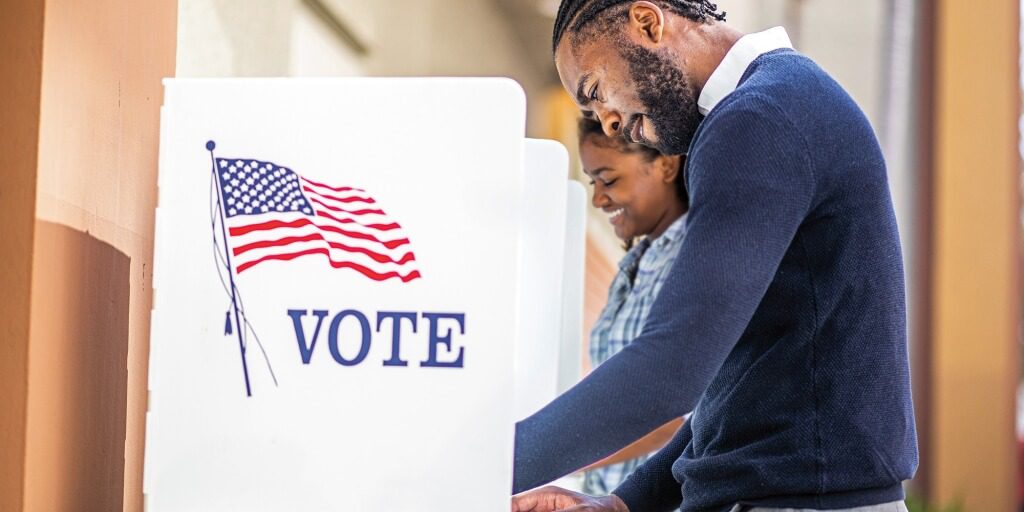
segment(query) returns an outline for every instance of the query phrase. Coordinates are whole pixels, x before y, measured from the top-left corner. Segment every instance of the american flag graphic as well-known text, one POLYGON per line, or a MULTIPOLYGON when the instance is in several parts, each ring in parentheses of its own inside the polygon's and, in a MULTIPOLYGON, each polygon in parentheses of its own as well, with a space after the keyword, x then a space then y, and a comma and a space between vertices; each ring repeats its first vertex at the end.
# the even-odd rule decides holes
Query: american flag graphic
POLYGON ((388 216, 365 190, 353 187, 329 185, 303 177, 291 169, 269 162, 247 159, 214 158, 214 166, 220 197, 212 197, 212 201, 223 199, 222 208, 232 263, 238 275, 260 264, 275 261, 288 261, 307 256, 324 258, 334 268, 355 271, 374 281, 398 280, 406 282, 421 278, 411 246, 400 225, 388 216))

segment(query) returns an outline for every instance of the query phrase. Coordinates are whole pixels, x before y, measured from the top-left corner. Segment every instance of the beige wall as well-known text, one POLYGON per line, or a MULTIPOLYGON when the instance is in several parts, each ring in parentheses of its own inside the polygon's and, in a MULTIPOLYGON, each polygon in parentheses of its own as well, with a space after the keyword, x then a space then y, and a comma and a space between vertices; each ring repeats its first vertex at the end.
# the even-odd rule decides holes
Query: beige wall
POLYGON ((728 13, 728 22, 747 33, 781 25, 786 27, 797 50, 807 55, 832 75, 853 97, 868 116, 877 132, 883 121, 881 101, 885 83, 885 48, 887 37, 887 0, 865 0, 853 2, 838 2, 834 0, 720 0, 716 3, 728 13))
POLYGON ((550 63, 530 61, 513 27, 493 0, 318 0, 321 7, 356 34, 367 51, 361 55, 309 5, 314 0, 180 0, 178 71, 180 77, 278 76, 363 75, 378 76, 508 76, 518 80, 527 92, 529 133, 534 136, 543 132, 542 103, 550 63))

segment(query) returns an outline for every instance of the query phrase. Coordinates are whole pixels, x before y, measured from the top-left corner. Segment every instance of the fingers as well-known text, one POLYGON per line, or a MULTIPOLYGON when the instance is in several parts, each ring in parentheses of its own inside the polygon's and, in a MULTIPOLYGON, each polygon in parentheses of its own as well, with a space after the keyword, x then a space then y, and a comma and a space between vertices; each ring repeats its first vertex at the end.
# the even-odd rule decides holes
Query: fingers
POLYGON ((587 502, 589 503, 583 503, 567 508, 562 509, 558 509, 557 512, 602 512, 606 511, 611 512, 610 509, 602 508, 598 504, 587 502))
POLYGON ((554 512, 578 505, 580 503, 579 496, 575 493, 557 487, 549 486, 512 497, 511 512, 554 512))
POLYGON ((538 507, 538 497, 535 495, 527 493, 528 494, 513 497, 511 504, 511 512, 539 512, 538 507))
POLYGON ((512 512, 629 512, 625 504, 616 496, 612 495, 604 497, 593 497, 557 488, 550 487, 524 494, 513 498, 512 512))
POLYGON ((589 503, 584 503, 563 509, 558 509, 557 512, 614 512, 614 509, 608 508, 603 505, 598 503, 588 502, 589 503))

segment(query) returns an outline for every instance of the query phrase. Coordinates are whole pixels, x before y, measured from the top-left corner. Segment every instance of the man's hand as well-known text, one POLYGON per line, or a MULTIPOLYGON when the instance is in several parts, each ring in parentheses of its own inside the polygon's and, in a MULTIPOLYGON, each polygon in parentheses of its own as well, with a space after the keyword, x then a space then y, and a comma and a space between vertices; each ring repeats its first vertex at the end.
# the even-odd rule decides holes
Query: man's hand
POLYGON ((558 511, 569 512, 630 512, 625 504, 615 494, 604 497, 594 497, 551 486, 548 486, 512 497, 511 512, 554 512, 558 511))

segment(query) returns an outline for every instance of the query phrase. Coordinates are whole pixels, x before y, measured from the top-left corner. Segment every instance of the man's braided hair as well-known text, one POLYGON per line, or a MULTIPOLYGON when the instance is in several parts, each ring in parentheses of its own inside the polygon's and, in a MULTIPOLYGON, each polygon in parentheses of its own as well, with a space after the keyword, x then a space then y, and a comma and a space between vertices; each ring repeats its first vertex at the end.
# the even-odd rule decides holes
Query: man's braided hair
MULTIPOLYGON (((552 47, 553 52, 557 49, 557 45, 567 30, 574 33, 579 31, 596 19, 603 12, 611 8, 629 3, 633 0, 562 0, 554 24, 552 47)), ((708 23, 714 21, 726 21, 726 12, 720 12, 717 5, 708 0, 651 0, 656 4, 667 10, 697 22, 708 23)))

